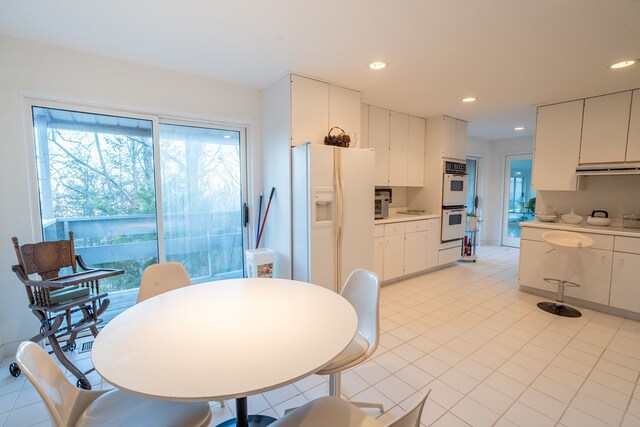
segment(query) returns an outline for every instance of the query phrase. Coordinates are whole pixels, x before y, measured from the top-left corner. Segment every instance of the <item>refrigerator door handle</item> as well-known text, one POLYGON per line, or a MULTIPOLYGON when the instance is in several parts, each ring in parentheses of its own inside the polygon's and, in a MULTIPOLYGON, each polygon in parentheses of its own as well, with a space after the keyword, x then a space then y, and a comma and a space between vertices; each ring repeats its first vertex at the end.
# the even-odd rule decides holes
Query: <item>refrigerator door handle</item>
POLYGON ((336 230, 336 258, 335 262, 336 268, 336 277, 335 279, 336 287, 335 291, 339 293, 342 287, 342 283, 340 283, 342 275, 342 248, 343 226, 344 205, 343 194, 342 165, 341 167, 341 148, 334 148, 334 165, 336 184, 336 197, 337 207, 336 230))

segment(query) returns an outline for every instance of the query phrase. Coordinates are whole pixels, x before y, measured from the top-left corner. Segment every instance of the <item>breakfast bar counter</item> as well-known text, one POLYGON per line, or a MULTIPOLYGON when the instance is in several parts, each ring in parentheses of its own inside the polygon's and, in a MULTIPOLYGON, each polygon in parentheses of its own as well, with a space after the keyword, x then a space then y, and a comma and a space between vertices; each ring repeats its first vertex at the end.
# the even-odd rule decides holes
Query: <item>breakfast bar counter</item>
POLYGON ((566 296, 568 301, 579 305, 640 320, 640 283, 637 278, 640 277, 640 229, 624 228, 615 222, 609 226, 595 226, 587 224, 574 225, 562 223, 536 221, 521 223, 521 241, 519 271, 519 285, 522 290, 550 297, 555 294, 557 288, 543 280, 549 277, 565 277, 568 281, 579 283, 580 287, 566 288, 566 296), (561 230, 582 233, 594 240, 594 246, 581 249, 570 259, 568 264, 560 265, 559 256, 550 244, 544 241, 542 234, 552 230, 561 230))

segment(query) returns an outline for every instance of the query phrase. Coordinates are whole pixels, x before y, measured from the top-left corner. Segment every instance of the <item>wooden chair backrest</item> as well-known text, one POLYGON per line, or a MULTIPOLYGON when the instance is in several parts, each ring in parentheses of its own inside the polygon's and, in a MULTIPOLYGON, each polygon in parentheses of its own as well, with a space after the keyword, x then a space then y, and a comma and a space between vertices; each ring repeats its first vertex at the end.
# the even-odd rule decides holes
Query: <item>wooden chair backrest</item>
POLYGON ((74 274, 76 271, 76 261, 73 232, 69 231, 69 240, 62 240, 19 245, 17 237, 12 237, 18 263, 26 275, 37 274, 44 280, 46 280, 58 277, 60 269, 70 266, 74 274))

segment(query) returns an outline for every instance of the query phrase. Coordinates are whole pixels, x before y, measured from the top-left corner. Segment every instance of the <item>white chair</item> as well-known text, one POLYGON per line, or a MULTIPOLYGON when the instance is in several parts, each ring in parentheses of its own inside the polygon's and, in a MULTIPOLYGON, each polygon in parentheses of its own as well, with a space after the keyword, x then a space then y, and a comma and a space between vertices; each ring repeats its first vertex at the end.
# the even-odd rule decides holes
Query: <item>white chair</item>
MULTIPOLYGON (((153 264, 145 268, 142 276, 136 304, 157 295, 187 286, 191 285, 192 283, 187 271, 181 263, 177 262, 162 262, 164 263, 153 264)), ((225 407, 225 401, 218 401, 221 407, 225 407)))
POLYGON ((144 271, 142 276, 136 304, 154 296, 176 289, 187 286, 192 284, 191 280, 186 270, 182 264, 178 262, 165 262, 148 266, 144 271))
POLYGON ((16 356, 17 363, 38 392, 46 405, 53 423, 58 427, 83 426, 177 426, 207 426, 211 418, 211 411, 207 402, 186 403, 155 400, 133 395, 118 389, 106 390, 85 390, 77 388, 71 384, 47 352, 33 342, 25 341, 20 344, 16 356))
MULTIPOLYGON (((320 398, 304 405, 288 413, 270 425, 272 427, 379 427, 385 426, 380 421, 362 411, 354 405, 344 400, 330 396, 320 398)), ((386 425, 386 427, 420 427, 420 419, 429 391, 425 397, 412 409, 396 420, 386 425)))
MULTIPOLYGON (((330 396, 340 397, 340 373, 365 361, 375 352, 379 342, 379 281, 376 274, 362 269, 356 269, 350 274, 345 283, 341 295, 353 305, 358 317, 358 327, 355 337, 347 347, 337 356, 315 374, 324 375, 329 375, 330 396)), ((358 407, 369 408, 376 408, 383 412, 383 405, 378 403, 350 402, 358 407)))

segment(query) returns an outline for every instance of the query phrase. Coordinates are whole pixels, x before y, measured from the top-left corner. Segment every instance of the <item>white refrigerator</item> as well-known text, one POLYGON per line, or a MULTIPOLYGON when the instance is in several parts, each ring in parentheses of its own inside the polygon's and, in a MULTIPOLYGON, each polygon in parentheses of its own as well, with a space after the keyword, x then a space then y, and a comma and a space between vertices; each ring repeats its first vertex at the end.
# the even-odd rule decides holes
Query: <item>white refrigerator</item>
POLYGON ((373 271, 374 189, 374 177, 375 159, 373 149, 343 148, 308 143, 292 148, 292 279, 308 282, 340 293, 348 275, 357 267, 373 271))

